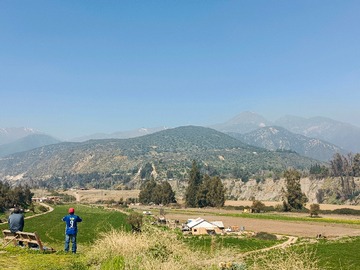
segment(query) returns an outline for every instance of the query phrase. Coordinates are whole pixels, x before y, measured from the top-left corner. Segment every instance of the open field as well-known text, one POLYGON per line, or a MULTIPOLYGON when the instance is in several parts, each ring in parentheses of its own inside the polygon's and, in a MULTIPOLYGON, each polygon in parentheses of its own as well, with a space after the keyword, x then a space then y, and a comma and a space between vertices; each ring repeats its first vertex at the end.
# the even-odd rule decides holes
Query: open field
MULTIPOLYGON (((137 198, 140 190, 111 190, 95 189, 83 190, 78 189, 74 190, 69 190, 62 192, 75 197, 77 202, 86 203, 95 203, 102 200, 112 200, 119 201, 121 197, 125 200, 128 198, 137 198)), ((42 197, 50 194, 49 192, 44 190, 32 190, 34 197, 42 197)))
MULTIPOLYGON (((93 189, 88 190, 68 190, 64 193, 77 197, 78 202, 85 203, 93 203, 97 201, 104 200, 113 200, 117 201, 121 198, 125 199, 130 198, 137 198, 140 190, 111 190, 93 189)), ((344 205, 324 204, 320 204, 320 210, 331 210, 347 208, 358 210, 360 210, 360 205, 344 205)), ((225 206, 251 206, 252 201, 234 200, 228 200, 225 202, 225 206)), ((272 201, 262 201, 267 206, 275 206, 283 203, 282 202, 272 201)), ((46 194, 46 191, 42 190, 33 190, 36 197, 46 194)))
MULTIPOLYGON (((266 232, 275 234, 290 235, 301 237, 316 237, 317 234, 321 234, 329 238, 349 236, 360 236, 360 217, 356 216, 345 216, 337 215, 333 217, 329 215, 325 218, 316 218, 313 222, 306 214, 295 214, 296 216, 294 220, 281 220, 287 216, 266 214, 267 215, 257 214, 243 214, 239 211, 234 210, 214 209, 191 209, 165 209, 167 219, 179 220, 180 222, 184 222, 189 219, 200 217, 210 221, 223 221, 225 227, 230 226, 234 226, 245 227, 246 231, 259 232, 266 232), (324 222, 318 222, 322 219, 324 219, 324 222)), ((149 210, 156 215, 159 213, 159 209, 155 207, 143 206, 132 206, 140 211, 149 210)))
MULTIPOLYGON (((272 216, 240 215, 241 211, 236 210, 212 209, 179 209, 168 209, 166 217, 169 219, 176 219, 185 222, 187 219, 201 217, 212 221, 217 220, 222 220, 225 226, 234 226, 245 227, 246 230, 256 232, 264 231, 270 233, 299 236, 300 237, 315 237, 319 234, 330 237, 356 236, 360 235, 360 217, 347 215, 321 215, 321 218, 308 219, 308 214, 302 213, 277 213, 272 216)), ((93 203, 104 200, 113 200, 118 201, 122 198, 136 198, 140 190, 69 190, 65 192, 76 197, 78 203, 93 203)), ((338 205, 320 204, 320 209, 325 210, 331 210, 343 208, 348 208, 360 210, 360 206, 348 205, 338 205)), ((251 206, 252 201, 226 201, 225 206, 251 206)), ((155 207, 142 206, 138 206, 138 211, 147 210, 154 210, 154 214, 158 213, 156 209, 149 209, 155 207)), ((282 202, 266 201, 264 205, 271 206, 276 206, 282 202)), ((37 194, 41 193, 43 191, 38 191, 37 194)))
MULTIPOLYGON (((253 257, 256 261, 260 256, 255 250, 264 249, 261 256, 265 256, 269 252, 271 258, 274 251, 267 251, 267 248, 279 242, 269 242, 246 237, 242 238, 232 238, 217 236, 214 243, 211 237, 182 238, 176 233, 151 226, 150 231, 145 231, 141 234, 135 234, 126 232, 129 228, 125 225, 124 214, 117 211, 106 210, 101 207, 84 206, 77 204, 75 208, 84 221, 79 224, 79 254, 74 257, 63 252, 64 225, 60 218, 66 214, 69 205, 57 205, 52 212, 26 220, 25 231, 37 231, 46 246, 54 247, 58 252, 51 254, 42 254, 36 251, 31 251, 12 247, 0 248, 0 269, 51 269, 165 269, 169 270, 190 269, 206 269, 217 270, 219 261, 229 260, 242 263, 245 259, 250 269, 262 270, 275 268, 251 268, 253 257), (126 264, 127 268, 119 267, 126 264), (138 261, 140 256, 144 261, 138 261), (147 265, 143 268, 145 260, 147 265)), ((358 235, 360 227, 349 224, 315 223, 304 221, 295 222, 278 220, 268 220, 249 218, 242 218, 229 216, 240 211, 230 210, 208 209, 169 209, 165 209, 167 218, 175 218, 184 219, 201 216, 211 220, 223 220, 225 224, 229 222, 239 222, 239 226, 245 226, 246 230, 260 231, 273 230, 277 232, 276 226, 286 228, 290 226, 291 234, 297 234, 295 230, 299 228, 299 235, 303 235, 303 231, 310 230, 316 228, 306 226, 323 226, 328 227, 334 231, 338 228, 350 235, 350 230, 354 231, 354 235, 358 235), (255 230, 256 226, 260 226, 261 230, 255 230), (291 227, 292 223, 295 227, 291 227)), ((323 269, 337 269, 348 270, 358 269, 359 259, 357 252, 360 242, 360 237, 346 237, 336 241, 318 240, 301 238, 300 243, 306 243, 307 250, 302 251, 303 245, 295 246, 289 250, 295 250, 297 260, 303 260, 309 249, 313 254, 310 260, 319 260, 319 268, 297 268, 314 270, 323 269)), ((287 251, 282 250, 280 255, 276 253, 276 264, 280 256, 285 257, 287 251)), ((159 208, 145 207, 158 215, 159 208)), ((294 269, 289 266, 278 269, 294 269)), ((7 224, 1 224, 2 229, 7 224)), ((338 236, 345 235, 338 232, 338 236)), ((139 207, 138 211, 144 209, 139 207)), ((287 265, 293 263, 288 261, 287 265)), ((316 236, 308 234, 312 237, 316 236)))

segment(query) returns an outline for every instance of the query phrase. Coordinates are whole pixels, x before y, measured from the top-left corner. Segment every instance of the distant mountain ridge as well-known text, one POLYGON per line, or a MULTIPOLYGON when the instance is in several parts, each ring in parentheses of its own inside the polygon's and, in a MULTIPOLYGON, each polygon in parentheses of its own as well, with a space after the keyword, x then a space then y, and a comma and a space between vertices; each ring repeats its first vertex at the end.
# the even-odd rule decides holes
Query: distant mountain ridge
POLYGON ((40 134, 41 132, 37 130, 32 128, 22 127, 12 127, 10 128, 0 128, 0 145, 10 143, 27 136, 33 134, 40 134))
MULTIPOLYGON (((327 145, 326 147, 320 147, 319 141, 312 149, 314 153, 297 148, 292 150, 302 153, 308 152, 308 156, 315 157, 319 157, 323 160, 328 156, 331 151, 337 151, 336 148, 343 149, 348 152, 360 152, 360 128, 352 125, 340 122, 324 117, 318 117, 306 118, 294 116, 285 116, 273 122, 254 112, 243 112, 238 115, 225 122, 209 126, 209 127, 224 133, 235 133, 244 134, 249 133, 261 128, 275 126, 284 128, 293 134, 286 133, 292 138, 285 139, 283 136, 282 140, 288 140, 293 141, 294 134, 302 135, 312 139, 318 139, 334 146, 327 145), (320 152, 317 155, 315 149, 320 152)), ((109 134, 101 133, 75 138, 70 141, 77 142, 83 142, 88 140, 113 139, 122 139, 133 138, 150 134, 167 129, 166 127, 158 127, 156 128, 143 128, 127 131, 120 131, 109 134)), ((30 128, 2 128, 0 131, 0 145, 15 141, 30 134, 40 134, 40 132, 30 128)), ((266 142, 260 143, 260 137, 247 142, 254 145, 268 147, 266 142), (258 141, 255 144, 254 140, 258 141)), ((312 147, 303 145, 306 148, 312 147)), ((274 145, 277 142, 273 141, 274 145)))
POLYGON ((324 117, 319 117, 305 118, 293 116, 285 116, 275 121, 275 124, 283 127, 294 133, 301 134, 305 136, 310 137, 316 138, 330 142, 345 149, 355 152, 360 152, 360 128, 349 124, 337 121, 324 117))
POLYGON ((327 142, 314 138, 310 138, 303 135, 293 133, 281 127, 270 126, 266 127, 260 128, 245 134, 233 133, 229 133, 229 134, 245 143, 273 151, 278 150, 290 150, 295 151, 301 155, 323 161, 328 161, 333 158, 334 154, 337 153, 346 154, 347 151, 327 142))
POLYGON ((169 129, 165 127, 156 127, 154 128, 141 128, 133 130, 115 132, 110 134, 102 133, 98 133, 86 136, 78 137, 70 140, 70 141, 77 142, 83 142, 88 140, 99 139, 124 139, 137 137, 146 135, 154 133, 159 131, 169 129))
POLYGON ((254 173, 265 169, 281 171, 289 167, 300 168, 308 168, 317 161, 299 155, 295 153, 283 152, 273 152, 260 148, 247 145, 228 135, 209 128, 193 126, 186 126, 166 130, 139 137, 126 139, 90 140, 82 143, 66 142, 45 146, 28 151, 19 153, 0 159, 0 177, 10 180, 45 180, 54 176, 62 178, 66 175, 72 175, 98 173, 106 175, 116 174, 118 179, 126 179, 131 182, 137 180, 137 172, 148 163, 153 165, 155 176, 166 179, 168 171, 181 180, 189 169, 193 160, 199 160, 204 168, 217 171, 221 175, 231 175, 234 169, 238 168, 254 173))
POLYGON ((306 118, 295 116, 285 116, 273 122, 267 120, 263 117, 253 112, 242 112, 237 116, 226 122, 210 126, 211 127, 222 132, 229 133, 239 133, 243 134, 248 133, 263 127, 275 126, 282 127, 296 134, 300 134, 310 138, 316 138, 328 142, 346 150, 347 151, 356 152, 360 152, 360 127, 337 121, 324 117, 318 117, 306 118))
POLYGON ((230 132, 241 133, 241 134, 249 132, 257 129, 263 127, 272 125, 273 124, 262 116, 253 112, 249 112, 245 111, 247 112, 243 112, 227 121, 226 122, 213 125, 210 125, 209 127, 222 132, 230 132))
POLYGON ((27 151, 39 147, 47 145, 59 143, 61 141, 48 135, 42 134, 32 134, 25 137, 19 139, 10 143, 0 145, 0 157, 2 157, 19 152, 27 151))

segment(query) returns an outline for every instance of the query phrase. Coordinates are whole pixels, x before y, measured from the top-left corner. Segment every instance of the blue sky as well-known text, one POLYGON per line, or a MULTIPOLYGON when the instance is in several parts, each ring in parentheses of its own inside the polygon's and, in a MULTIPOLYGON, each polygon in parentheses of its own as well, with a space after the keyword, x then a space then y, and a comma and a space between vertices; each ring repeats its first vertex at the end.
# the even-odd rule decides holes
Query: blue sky
POLYGON ((0 0, 0 127, 31 127, 64 139, 100 132, 109 133, 147 127, 193 125, 209 125, 226 121, 244 111, 256 112, 271 120, 288 114, 306 117, 323 116, 360 126, 360 1, 343 0, 309 1, 260 0, 256 1, 213 1, 209 0, 177 1, 84 1, 37 1, 0 0))

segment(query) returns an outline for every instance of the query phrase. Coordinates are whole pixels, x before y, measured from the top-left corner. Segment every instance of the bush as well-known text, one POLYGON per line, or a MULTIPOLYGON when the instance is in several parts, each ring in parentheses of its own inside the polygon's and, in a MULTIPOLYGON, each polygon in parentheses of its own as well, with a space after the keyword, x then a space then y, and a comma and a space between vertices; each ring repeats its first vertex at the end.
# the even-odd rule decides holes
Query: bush
POLYGON ((42 212, 47 212, 49 209, 46 207, 42 205, 41 204, 38 208, 39 211, 42 212))
POLYGON ((133 212, 127 217, 127 221, 131 227, 133 232, 140 232, 141 230, 142 225, 143 221, 143 215, 139 213, 135 212, 133 212))
POLYGON ((316 216, 318 216, 320 209, 320 205, 318 204, 311 204, 310 207, 310 215, 311 217, 316 216))
POLYGON ((276 235, 264 232, 258 232, 258 234, 257 232, 255 236, 254 234, 254 238, 260 239, 263 240, 277 240, 277 236, 276 235))
POLYGON ((360 210, 357 210, 349 208, 343 208, 341 209, 336 209, 332 211, 335 214, 352 215, 360 215, 360 210))

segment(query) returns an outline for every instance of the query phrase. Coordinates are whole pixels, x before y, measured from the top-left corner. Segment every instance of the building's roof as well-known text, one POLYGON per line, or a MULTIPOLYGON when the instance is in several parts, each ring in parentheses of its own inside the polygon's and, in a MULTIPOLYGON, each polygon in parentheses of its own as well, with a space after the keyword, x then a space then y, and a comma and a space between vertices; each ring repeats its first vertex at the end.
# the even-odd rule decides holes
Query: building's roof
POLYGON ((218 227, 223 230, 224 226, 222 221, 209 222, 199 217, 199 218, 192 220, 191 220, 185 225, 191 229, 197 227, 204 227, 209 228, 218 227))
POLYGON ((225 228, 223 222, 221 221, 212 221, 214 222, 210 222, 221 229, 225 228))

